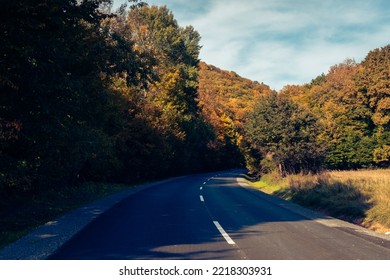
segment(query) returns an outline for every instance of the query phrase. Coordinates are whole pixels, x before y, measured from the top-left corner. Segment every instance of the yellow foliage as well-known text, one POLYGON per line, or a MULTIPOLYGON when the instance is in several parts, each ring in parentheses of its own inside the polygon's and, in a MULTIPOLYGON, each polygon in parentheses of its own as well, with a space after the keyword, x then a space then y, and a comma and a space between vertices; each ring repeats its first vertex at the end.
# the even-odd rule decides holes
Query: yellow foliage
POLYGON ((377 163, 382 163, 389 162, 390 160, 390 146, 388 145, 384 145, 383 147, 375 149, 374 152, 374 161, 377 163))

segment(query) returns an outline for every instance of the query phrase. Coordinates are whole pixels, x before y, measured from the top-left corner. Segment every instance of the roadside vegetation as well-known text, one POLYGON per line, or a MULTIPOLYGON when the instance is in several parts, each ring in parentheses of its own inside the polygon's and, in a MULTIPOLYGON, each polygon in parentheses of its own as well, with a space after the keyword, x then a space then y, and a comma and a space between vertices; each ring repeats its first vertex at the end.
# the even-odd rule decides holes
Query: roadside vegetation
POLYGON ((263 176, 260 181, 251 184, 269 194, 274 195, 301 205, 308 208, 322 212, 328 215, 348 221, 382 233, 390 232, 390 169, 378 169, 376 170, 342 171, 327 171, 316 174, 306 175, 299 174, 289 175, 283 178, 274 172, 263 176))
POLYGON ((18 239, 30 231, 47 222, 90 202, 133 187, 131 185, 119 184, 95 183, 84 183, 80 186, 65 189, 61 190, 53 189, 43 191, 40 193, 25 193, 22 195, 15 193, 0 193, 0 207, 1 211, 0 220, 0 248, 18 239))

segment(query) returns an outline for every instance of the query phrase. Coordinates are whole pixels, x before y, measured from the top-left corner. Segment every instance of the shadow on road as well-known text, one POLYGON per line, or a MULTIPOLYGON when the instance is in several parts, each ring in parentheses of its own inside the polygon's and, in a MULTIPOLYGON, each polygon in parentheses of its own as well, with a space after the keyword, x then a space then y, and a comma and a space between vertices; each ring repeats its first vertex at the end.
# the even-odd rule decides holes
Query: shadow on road
MULTIPOLYGON (((390 258, 389 250, 384 248, 378 255, 358 255, 360 250, 351 251, 351 256, 342 247, 350 236, 339 230, 335 236, 323 231, 324 226, 311 221, 318 219, 325 220, 329 218, 321 214, 302 215, 296 211, 290 211, 296 206, 286 201, 265 194, 253 189, 240 187, 237 181, 237 171, 220 175, 203 174, 182 178, 141 192, 131 196, 101 215, 71 239, 48 259, 219 259, 233 259, 258 258, 281 259, 279 252, 287 259, 330 259, 339 258, 344 259, 355 258, 354 254, 359 258, 390 258), (233 245, 228 244, 212 222, 217 220, 237 244, 233 245), (346 252, 336 255, 332 255, 335 247, 346 252)), ((367 246, 360 249, 366 252, 367 246)))

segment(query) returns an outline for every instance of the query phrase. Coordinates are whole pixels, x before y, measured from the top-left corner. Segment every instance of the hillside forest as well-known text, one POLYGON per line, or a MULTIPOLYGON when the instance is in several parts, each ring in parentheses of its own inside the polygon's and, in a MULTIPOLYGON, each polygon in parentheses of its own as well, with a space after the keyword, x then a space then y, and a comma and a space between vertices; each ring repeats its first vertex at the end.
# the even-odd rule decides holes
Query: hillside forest
POLYGON ((109 0, 42 0, 2 1, 0 32, 2 40, 0 50, 0 194, 35 193, 43 190, 80 186, 87 181, 133 183, 176 175, 234 167, 247 167, 254 175, 276 171, 281 175, 330 169, 355 169, 371 167, 388 167, 390 162, 390 45, 372 50, 360 64, 349 58, 305 85, 287 85, 278 93, 265 84, 248 80, 230 71, 225 71, 199 60, 201 35, 191 26, 180 27, 168 7, 150 6, 134 0, 132 6, 112 12, 109 0))

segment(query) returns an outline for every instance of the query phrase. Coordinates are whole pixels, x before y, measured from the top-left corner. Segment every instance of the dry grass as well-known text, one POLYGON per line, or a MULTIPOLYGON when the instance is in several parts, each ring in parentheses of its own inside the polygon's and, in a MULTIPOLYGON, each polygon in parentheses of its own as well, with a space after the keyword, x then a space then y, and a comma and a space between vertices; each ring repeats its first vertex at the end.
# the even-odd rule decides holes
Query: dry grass
POLYGON ((369 197, 369 202, 372 206, 367 211, 364 219, 362 222, 363 225, 379 232, 390 232, 390 169, 380 169, 378 170, 345 171, 332 172, 328 172, 330 176, 334 180, 345 183, 352 186, 357 189, 363 194, 369 197))
POLYGON ((257 184, 267 192, 292 201, 307 207, 324 212, 328 214, 345 220, 359 224, 379 232, 390 232, 390 169, 379 169, 377 170, 343 171, 329 171, 314 175, 291 175, 277 182, 268 182, 266 178, 257 184))

